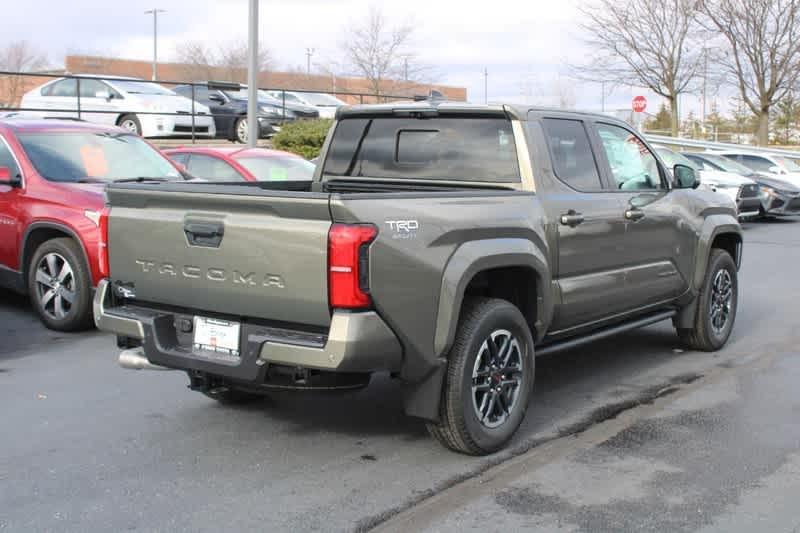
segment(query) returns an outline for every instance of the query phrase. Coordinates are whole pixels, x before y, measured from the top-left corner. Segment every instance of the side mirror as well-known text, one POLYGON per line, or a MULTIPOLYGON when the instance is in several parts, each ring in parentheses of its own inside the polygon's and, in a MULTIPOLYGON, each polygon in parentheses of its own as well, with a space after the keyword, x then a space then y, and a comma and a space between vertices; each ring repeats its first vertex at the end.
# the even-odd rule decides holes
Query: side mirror
POLYGON ((96 98, 101 98, 106 100, 110 100, 114 97, 113 96, 109 91, 98 91, 94 94, 96 98))
POLYGON ((11 171, 8 167, 0 167, 0 185, 3 185, 13 187, 17 187, 21 186, 21 179, 18 175, 13 177, 11 171))
POLYGON ((215 93, 210 93, 208 96, 208 100, 220 103, 224 103, 224 99, 221 94, 215 93))
POLYGON ((679 188, 683 189, 696 188, 699 186, 700 182, 693 168, 682 164, 676 164, 673 168, 673 173, 679 188))
POLYGON ((776 165, 769 167, 769 172, 776 174, 785 174, 785 171, 780 167, 776 165))

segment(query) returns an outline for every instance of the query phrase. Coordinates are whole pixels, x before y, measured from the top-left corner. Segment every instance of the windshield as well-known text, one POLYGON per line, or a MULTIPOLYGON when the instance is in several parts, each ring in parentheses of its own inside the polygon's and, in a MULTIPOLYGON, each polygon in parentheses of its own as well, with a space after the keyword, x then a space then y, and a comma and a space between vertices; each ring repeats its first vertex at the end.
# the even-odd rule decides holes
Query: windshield
POLYGON ((46 133, 23 133, 18 136, 24 150, 39 174, 47 180, 62 182, 104 182, 141 177, 152 177, 178 179, 182 177, 178 170, 159 152, 137 136, 131 134, 96 132, 48 132, 46 133))
POLYGON ((235 159, 239 163, 255 176, 258 181, 302 181, 311 180, 315 169, 315 165, 306 160, 299 157, 281 156, 273 157, 244 157, 235 159))
POLYGON ((667 149, 657 148, 656 150, 670 170, 677 164, 685 165, 693 169, 697 170, 697 165, 689 159, 683 155, 667 149))
POLYGON ((708 154, 704 154, 697 156, 705 160, 725 171, 747 176, 753 174, 752 170, 734 161, 723 156, 708 154))
POLYGON ((124 80, 108 80, 113 86, 121 90, 130 94, 161 95, 175 95, 174 92, 159 85, 151 82, 124 80))
POLYGON ((797 163, 790 159, 783 157, 775 157, 775 160, 781 164, 788 172, 800 172, 800 167, 797 163))

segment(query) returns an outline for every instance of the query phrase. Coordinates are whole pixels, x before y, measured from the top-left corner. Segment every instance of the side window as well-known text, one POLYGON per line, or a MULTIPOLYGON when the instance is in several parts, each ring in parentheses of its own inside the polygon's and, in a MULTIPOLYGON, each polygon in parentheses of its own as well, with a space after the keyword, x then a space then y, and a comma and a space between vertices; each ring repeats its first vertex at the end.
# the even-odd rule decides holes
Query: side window
POLYGON ((616 187, 622 190, 656 190, 665 188, 661 179, 657 159, 637 136, 625 128, 608 124, 598 124, 597 129, 605 151, 616 187))
POLYGON ((193 154, 189 159, 188 170, 194 176, 212 181, 243 181, 244 179, 236 170, 223 160, 210 156, 193 154))
POLYGON ((110 93, 112 92, 111 88, 99 80, 91 79, 81 79, 80 82, 80 91, 79 91, 81 98, 94 98, 98 92, 106 92, 110 93))
POLYGON ((564 119, 543 119, 543 126, 548 143, 555 173, 560 180, 580 191, 599 191, 603 188, 599 173, 584 125, 581 121, 564 119))
POLYGON ((4 167, 9 169, 11 176, 15 176, 20 174, 20 171, 17 165, 13 155, 7 144, 4 139, 0 136, 0 167, 4 167))
POLYGON ((776 166, 772 162, 767 159, 758 156, 748 155, 741 155, 741 162, 746 166, 753 170, 760 171, 769 172, 771 167, 776 166))
POLYGON ((77 84, 75 79, 63 79, 48 87, 49 90, 47 96, 62 97, 77 97, 77 84))

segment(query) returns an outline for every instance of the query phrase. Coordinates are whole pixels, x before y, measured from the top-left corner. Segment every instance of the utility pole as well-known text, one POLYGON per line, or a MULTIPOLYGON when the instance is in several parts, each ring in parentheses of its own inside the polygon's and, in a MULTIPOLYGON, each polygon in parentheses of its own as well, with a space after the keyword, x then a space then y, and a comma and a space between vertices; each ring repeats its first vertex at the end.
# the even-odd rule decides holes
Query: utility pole
POLYGON ((484 77, 484 86, 485 100, 485 104, 488 104, 488 68, 484 68, 484 73, 483 71, 484 77))
POLYGON ((248 35, 248 102, 247 109, 248 143, 249 148, 256 147, 259 139, 258 104, 258 27, 259 17, 258 12, 259 0, 249 0, 248 35))
POLYGON ((404 56, 403 58, 404 64, 404 80, 408 82, 409 77, 408 72, 408 56, 404 56))
POLYGON ((157 26, 158 14, 167 12, 163 9, 153 8, 154 9, 147 10, 143 13, 153 15, 153 51, 152 74, 152 79, 153 81, 157 80, 157 64, 158 60, 157 51, 157 26))
POLYGON ((308 47, 307 49, 306 47, 307 63, 307 74, 310 75, 311 62, 311 58, 315 51, 315 49, 310 47, 308 47))

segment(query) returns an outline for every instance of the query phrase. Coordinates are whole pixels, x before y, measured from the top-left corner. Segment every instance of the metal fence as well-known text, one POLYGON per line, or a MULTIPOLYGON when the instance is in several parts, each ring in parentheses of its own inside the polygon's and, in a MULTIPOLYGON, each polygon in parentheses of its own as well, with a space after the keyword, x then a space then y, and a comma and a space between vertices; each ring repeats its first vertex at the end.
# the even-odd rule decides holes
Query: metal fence
POLYGON ((645 134, 645 138, 651 143, 658 144, 681 149, 720 151, 726 150, 749 151, 796 159, 800 158, 800 151, 737 144, 716 142, 649 134, 645 134))
MULTIPOLYGON (((196 89, 201 87, 210 90, 238 90, 245 86, 235 82, 214 81, 204 82, 193 82, 178 80, 148 80, 137 78, 108 75, 80 75, 53 73, 29 73, 9 71, 0 71, 0 116, 32 114, 36 116, 93 121, 94 115, 117 115, 116 120, 102 122, 118 123, 120 118, 125 115, 146 115, 187 117, 187 112, 143 111, 139 109, 104 109, 95 107, 88 99, 97 96, 81 94, 81 82, 87 80, 116 80, 130 82, 154 83, 169 89, 179 86, 190 86, 191 116, 191 128, 186 134, 193 144, 198 141, 197 121, 199 117, 210 117, 216 121, 217 117, 231 117, 228 113, 198 112, 197 105, 209 105, 197 101, 196 89), (64 96, 65 105, 61 107, 28 107, 20 105, 21 99, 24 94, 55 79, 75 79, 75 95, 64 96)), ((259 87, 263 91, 278 92, 282 116, 277 123, 287 122, 287 93, 323 93, 345 98, 352 103, 380 103, 412 99, 412 95, 400 95, 339 91, 328 93, 324 91, 309 89, 291 89, 259 87)), ((217 131, 215 136, 219 137, 225 133, 217 131)))

